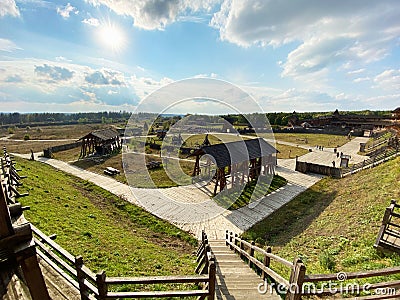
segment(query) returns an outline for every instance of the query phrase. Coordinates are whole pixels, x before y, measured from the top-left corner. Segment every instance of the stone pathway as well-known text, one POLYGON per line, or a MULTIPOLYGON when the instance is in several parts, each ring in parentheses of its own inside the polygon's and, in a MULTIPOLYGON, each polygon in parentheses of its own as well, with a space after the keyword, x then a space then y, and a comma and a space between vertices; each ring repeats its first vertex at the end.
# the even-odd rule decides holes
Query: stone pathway
MULTIPOLYGON (((312 152, 310 152, 298 158, 300 161, 312 163, 320 165, 333 166, 333 160, 336 167, 340 166, 341 159, 334 152, 334 148, 324 148, 324 150, 318 150, 314 147, 312 152)), ((356 164, 369 158, 358 154, 361 143, 367 142, 369 138, 363 137, 357 137, 342 146, 337 148, 337 152, 342 153, 346 155, 350 155, 350 159, 349 164, 356 164)))
MULTIPOLYGON (((93 183, 128 201, 144 208, 159 217, 168 221, 200 238, 202 229, 206 231, 210 239, 219 239, 224 238, 225 231, 229 230, 239 234, 265 218, 322 178, 322 176, 311 174, 304 174, 294 171, 294 160, 279 160, 278 165, 283 164, 277 168, 277 173, 289 180, 287 185, 259 200, 237 210, 229 211, 219 206, 202 191, 195 186, 175 187, 164 189, 146 189, 132 188, 125 184, 121 183, 110 177, 87 171, 58 160, 39 157, 37 160, 48 164, 56 168, 93 183)), ((29 154, 20 156, 28 158, 29 154)))

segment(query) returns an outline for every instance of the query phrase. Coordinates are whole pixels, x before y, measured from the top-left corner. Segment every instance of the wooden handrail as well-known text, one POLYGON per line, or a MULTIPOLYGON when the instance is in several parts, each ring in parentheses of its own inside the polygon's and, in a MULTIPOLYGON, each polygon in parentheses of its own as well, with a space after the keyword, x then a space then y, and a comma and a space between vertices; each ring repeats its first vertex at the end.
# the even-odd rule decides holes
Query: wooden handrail
POLYGON ((105 283, 110 284, 147 284, 170 283, 199 283, 208 281, 209 277, 208 275, 189 275, 187 276, 159 276, 137 277, 110 277, 105 280, 105 283))
POLYGON ((262 271, 269 275, 270 276, 276 281, 281 284, 285 285, 285 287, 289 287, 289 282, 270 268, 265 266, 265 265, 254 257, 251 257, 246 251, 242 249, 238 246, 229 242, 229 243, 233 248, 236 251, 247 258, 248 259, 262 271))
MULTIPOLYGON (((183 290, 181 291, 163 291, 141 292, 108 292, 105 298, 107 299, 130 298, 161 298, 182 297, 204 297, 209 296, 209 292, 205 290, 189 290, 185 291, 183 290)), ((102 297, 98 299, 103 299, 102 297)))
POLYGON ((67 260, 72 263, 74 263, 74 256, 67 251, 61 247, 47 236, 32 224, 31 225, 32 231, 43 241, 53 248, 55 250, 67 260))
POLYGON ((294 265, 290 262, 285 259, 284 259, 265 250, 244 240, 237 236, 234 236, 233 239, 234 239, 231 243, 229 239, 225 241, 227 245, 236 246, 235 242, 237 241, 248 247, 248 249, 252 249, 284 265, 289 268, 293 269, 294 265))
MULTIPOLYGON (((351 272, 344 272, 342 273, 346 275, 346 280, 354 279, 369 278, 369 277, 386 276, 396 274, 400 274, 400 267, 389 267, 391 268, 387 268, 367 271, 351 272)), ((339 280, 337 278, 337 273, 335 274, 314 274, 306 275, 305 278, 305 282, 329 281, 339 280)))

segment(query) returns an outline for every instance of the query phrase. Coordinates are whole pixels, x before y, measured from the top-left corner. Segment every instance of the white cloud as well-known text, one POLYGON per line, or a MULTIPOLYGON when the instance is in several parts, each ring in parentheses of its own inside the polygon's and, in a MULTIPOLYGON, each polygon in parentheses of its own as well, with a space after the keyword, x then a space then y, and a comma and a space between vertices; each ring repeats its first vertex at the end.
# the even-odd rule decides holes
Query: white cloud
POLYGON ((127 103, 120 105, 111 105, 103 103, 95 102, 88 100, 82 99, 78 100, 68 103, 61 103, 53 102, 43 103, 32 101, 26 101, 22 100, 14 101, 1 101, 2 98, 6 98, 9 96, 0 92, 0 99, 2 107, 2 112, 13 112, 17 111, 21 113, 34 112, 63 112, 67 113, 82 112, 109 111, 128 111, 132 112, 135 110, 136 106, 127 103))
POLYGON ((57 66, 45 64, 42 66, 35 66, 34 72, 39 76, 50 82, 50 83, 55 82, 68 80, 72 78, 74 73, 74 72, 64 67, 57 66))
POLYGON ((400 91, 400 69, 397 70, 393 69, 389 69, 391 70, 386 70, 381 73, 374 78, 374 81, 378 87, 384 90, 389 91, 400 91))
POLYGON ((372 79, 369 77, 361 77, 354 79, 353 82, 358 83, 366 81, 370 81, 372 79))
POLYGON ((364 68, 360 68, 362 69, 352 70, 354 71, 349 71, 347 74, 351 75, 358 74, 365 72, 366 69, 364 68))
POLYGON ((359 0, 347 1, 343 0, 335 1, 305 0, 283 0, 279 1, 269 0, 260 1, 254 0, 225 0, 221 6, 221 10, 214 14, 211 25, 219 30, 221 39, 244 47, 255 45, 279 47, 291 43, 298 46, 288 55, 286 62, 282 63, 283 70, 282 75, 301 79, 306 74, 318 73, 336 65, 345 65, 351 62, 368 63, 379 60, 387 56, 396 45, 400 31, 398 20, 398 13, 400 9, 400 1, 394 0, 369 1, 359 0))
POLYGON ((190 14, 201 11, 210 12, 211 10, 219 0, 168 0, 137 0, 133 1, 129 0, 121 0, 117 1, 109 0, 87 0, 85 1, 95 6, 103 5, 108 7, 118 14, 132 17, 134 21, 134 26, 148 30, 161 29, 165 28, 167 25, 179 20, 183 20, 185 16, 190 16, 190 14))
POLYGON ((96 27, 98 27, 100 24, 99 20, 95 18, 87 18, 89 19, 85 19, 81 22, 91 26, 96 27))
POLYGON ((15 50, 22 50, 22 48, 18 47, 14 42, 7 39, 4 39, 0 38, 0 51, 11 52, 15 50))
POLYGON ((0 3, 0 17, 5 17, 3 16, 10 15, 16 17, 20 16, 20 13, 16 4, 15 0, 1 0, 0 3))
POLYGON ((95 71, 91 73, 86 74, 85 78, 86 82, 97 85, 124 85, 124 75, 120 72, 108 69, 103 68, 103 69, 95 71))
POLYGON ((165 85, 166 85, 173 82, 173 80, 169 78, 166 77, 162 78, 158 81, 154 79, 147 77, 138 77, 135 75, 130 77, 129 83, 133 88, 135 90, 135 94, 141 99, 145 98, 147 96, 151 93, 165 85))
POLYGON ((69 3, 67 3, 67 5, 62 7, 58 7, 57 9, 57 13, 62 17, 65 19, 67 19, 69 18, 71 13, 78 14, 79 12, 76 7, 74 7, 69 3))

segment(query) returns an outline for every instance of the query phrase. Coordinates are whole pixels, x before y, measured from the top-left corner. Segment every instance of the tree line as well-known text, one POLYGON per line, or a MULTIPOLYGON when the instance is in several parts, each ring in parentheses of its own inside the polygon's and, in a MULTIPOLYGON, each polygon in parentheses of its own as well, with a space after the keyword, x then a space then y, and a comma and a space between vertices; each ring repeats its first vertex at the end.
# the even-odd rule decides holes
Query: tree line
POLYGON ((90 123, 94 122, 103 123, 111 123, 116 122, 127 121, 131 115, 131 113, 126 111, 114 112, 109 112, 106 111, 102 112, 78 113, 20 113, 16 112, 12 113, 0 113, 0 125, 17 125, 21 124, 30 125, 37 123, 90 123))

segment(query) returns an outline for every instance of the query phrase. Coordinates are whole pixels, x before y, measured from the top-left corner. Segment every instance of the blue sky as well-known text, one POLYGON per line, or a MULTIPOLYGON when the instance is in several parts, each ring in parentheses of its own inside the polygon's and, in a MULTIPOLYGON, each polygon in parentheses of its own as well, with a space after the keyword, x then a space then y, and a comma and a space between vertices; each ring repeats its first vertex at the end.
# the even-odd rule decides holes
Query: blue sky
MULTIPOLYGON (((94 0, 76 1, 0 0, 0 111, 19 112, 45 111, 66 112, 110 110, 132 110, 150 93, 167 84, 187 78, 202 77, 221 79, 235 84, 254 97, 264 111, 320 111, 369 109, 374 110, 392 110, 400 105, 400 1, 396 0, 259 0, 135 0, 94 0)), ((202 112, 217 113, 223 112, 205 103, 202 112)), ((193 112, 189 103, 182 110, 193 112)))

